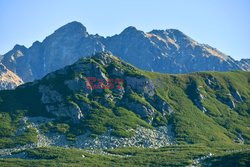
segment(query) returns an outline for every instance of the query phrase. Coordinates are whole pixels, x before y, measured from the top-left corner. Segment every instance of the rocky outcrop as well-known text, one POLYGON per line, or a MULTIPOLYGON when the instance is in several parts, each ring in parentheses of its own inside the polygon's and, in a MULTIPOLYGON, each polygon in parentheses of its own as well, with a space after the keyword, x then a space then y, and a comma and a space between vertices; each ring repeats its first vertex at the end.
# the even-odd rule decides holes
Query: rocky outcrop
POLYGON ((241 68, 242 69, 246 71, 250 71, 250 59, 241 59, 239 62, 239 64, 241 68))
POLYGON ((150 80, 145 78, 129 77, 126 77, 125 80, 127 84, 127 88, 129 88, 136 89, 137 93, 150 96, 150 97, 154 95, 155 93, 155 87, 154 83, 150 80))
POLYGON ((76 22, 72 22, 63 26, 47 37, 41 42, 36 41, 30 48, 26 48, 20 45, 16 45, 12 50, 2 56, 1 62, 8 68, 22 78, 23 82, 32 81, 35 79, 39 79, 49 73, 65 66, 73 63, 82 57, 103 51, 111 51, 112 53, 135 66, 145 70, 166 73, 186 73, 198 71, 219 71, 242 70, 249 70, 250 64, 248 59, 237 61, 214 48, 210 46, 199 43, 178 30, 174 29, 158 30, 154 30, 150 32, 145 32, 138 30, 134 27, 129 27, 124 30, 120 34, 105 38, 98 35, 92 35, 88 33, 86 29, 81 23, 76 22))
POLYGON ((18 86, 24 82, 15 74, 9 70, 2 64, 0 62, 0 90, 7 90, 16 88, 18 86))
POLYGON ((164 100, 158 96, 154 95, 156 96, 150 97, 146 96, 147 101, 151 104, 154 108, 165 116, 166 114, 170 115, 174 113, 174 109, 164 100))
POLYGON ((144 105, 138 102, 125 102, 125 104, 131 104, 128 106, 128 110, 129 109, 138 115, 143 119, 144 119, 150 124, 152 124, 153 118, 155 112, 153 108, 151 107, 153 106, 148 105, 144 105))
POLYGON ((238 91, 238 90, 233 89, 235 88, 231 88, 231 96, 238 102, 243 102, 244 101, 239 92, 238 91))
POLYGON ((48 113, 50 113, 54 115, 59 118, 72 118, 70 119, 74 122, 72 123, 78 123, 81 118, 83 115, 83 114, 79 106, 73 102, 71 103, 66 102, 62 95, 57 92, 57 91, 52 89, 49 87, 42 85, 39 86, 39 91, 42 95, 41 100, 45 107, 48 113))
MULTIPOLYGON (((205 112, 206 114, 207 110, 203 105, 203 102, 205 98, 205 95, 202 94, 202 91, 203 87, 198 85, 199 84, 195 82, 191 82, 187 87, 186 92, 196 107, 200 109, 204 114, 205 112)), ((208 78, 206 81, 211 87, 211 82, 208 78)))

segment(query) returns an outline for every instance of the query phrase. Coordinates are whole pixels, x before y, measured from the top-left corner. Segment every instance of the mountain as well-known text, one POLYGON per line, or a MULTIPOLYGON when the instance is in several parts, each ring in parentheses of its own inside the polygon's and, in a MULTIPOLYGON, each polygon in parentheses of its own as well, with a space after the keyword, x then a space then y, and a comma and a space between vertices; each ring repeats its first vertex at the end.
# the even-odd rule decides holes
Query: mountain
POLYGON ((239 71, 229 72, 199 72, 188 74, 163 74, 145 71, 139 69, 114 56, 109 52, 104 52, 80 59, 73 64, 48 74, 40 80, 23 84, 14 90, 6 90, 0 91, 0 166, 52 166, 124 166, 176 166, 219 166, 224 163, 233 166, 249 166, 249 150, 250 132, 249 128, 250 84, 250 72, 239 71))
POLYGON ((52 71, 54 71, 67 65, 71 64, 76 61, 80 58, 91 54, 95 52, 99 52, 103 50, 103 45, 96 40, 101 37, 98 36, 90 35, 86 32, 86 28, 82 24, 75 22, 66 25, 62 27, 57 30, 51 35, 44 39, 45 40, 41 43, 36 40, 30 48, 26 48, 23 46, 17 45, 10 51, 3 56, 2 63, 11 70, 21 77, 25 82, 40 78, 52 71))
POLYGON ((103 51, 110 51, 127 62, 137 67, 145 70, 166 73, 185 73, 201 71, 220 71, 243 70, 249 70, 249 61, 245 60, 237 61, 214 48, 208 45, 200 44, 183 33, 181 31, 173 29, 161 30, 154 30, 148 33, 138 30, 134 27, 128 27, 118 35, 105 38, 101 36, 89 34, 84 26, 78 22, 72 22, 63 26, 47 37, 41 42, 36 41, 30 48, 26 48, 23 46, 17 45, 10 51, 3 55, 2 63, 9 69, 14 72, 26 82, 41 78, 50 72, 54 71, 65 66, 73 63, 82 57, 103 51))
POLYGON ((54 146, 73 147, 91 149, 96 148, 101 149, 132 146, 156 148, 176 144, 234 145, 249 144, 250 138, 249 122, 250 90, 250 73, 241 71, 221 73, 215 72, 205 72, 177 75, 171 75, 142 71, 133 66, 128 64, 109 53, 105 52, 96 54, 91 57, 84 58, 69 66, 51 73, 40 80, 24 84, 13 90, 0 91, 0 137, 0 148, 13 147, 31 143, 40 146, 54 146))
POLYGON ((134 27, 127 27, 121 34, 111 37, 105 39, 104 42, 106 45, 108 50, 122 58, 124 60, 134 65, 139 68, 150 71, 153 71, 165 73, 185 73, 201 71, 226 71, 240 69, 236 61, 230 57, 211 47, 207 45, 200 44, 184 34, 181 31, 173 29, 161 30, 154 30, 148 33, 143 32, 138 30, 134 27))
POLYGON ((250 59, 241 59, 239 62, 240 65, 242 69, 246 71, 250 71, 250 59))
POLYGON ((0 62, 0 90, 13 89, 23 83, 23 81, 15 74, 9 70, 2 64, 0 62))

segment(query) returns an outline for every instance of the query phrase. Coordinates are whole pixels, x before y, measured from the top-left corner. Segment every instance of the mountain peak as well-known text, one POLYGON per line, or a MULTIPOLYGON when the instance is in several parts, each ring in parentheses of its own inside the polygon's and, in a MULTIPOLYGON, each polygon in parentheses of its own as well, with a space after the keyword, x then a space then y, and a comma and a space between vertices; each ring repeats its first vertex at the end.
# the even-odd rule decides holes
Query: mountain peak
POLYGON ((143 32, 137 29, 135 28, 137 27, 130 26, 126 28, 120 33, 123 34, 130 34, 143 33, 143 32))
POLYGON ((195 41, 187 35, 185 34, 181 31, 177 29, 166 29, 165 32, 168 32, 166 33, 170 35, 168 36, 172 36, 178 39, 186 39, 190 41, 195 41))
POLYGON ((27 49, 24 45, 22 45, 16 44, 13 49, 14 50, 18 50, 23 51, 27 49))
POLYGON ((249 69, 249 61, 236 61, 215 49, 199 43, 186 35, 177 29, 156 30, 146 33, 131 26, 128 27, 119 34, 106 38, 101 36, 88 34, 85 27, 81 23, 74 21, 63 26, 47 37, 41 42, 36 42, 28 49, 21 45, 17 45, 12 50, 0 57, 1 61, 7 68, 16 73, 26 82, 35 79, 39 79, 50 72, 57 70, 62 67, 69 65, 81 58, 103 51, 109 51, 116 55, 123 60, 139 68, 146 70, 165 73, 185 73, 201 71, 219 71, 242 70, 249 69))
POLYGON ((76 21, 72 21, 74 22, 71 22, 61 27, 54 32, 57 33, 65 33, 69 34, 74 33, 81 33, 87 35, 88 35, 86 27, 82 25, 84 24, 81 23, 76 21))
POLYGON ((183 39, 185 38, 192 39, 189 37, 181 31, 177 29, 173 29, 159 30, 153 29, 155 30, 153 30, 150 32, 148 33, 150 33, 161 36, 166 36, 179 38, 183 38, 183 39))

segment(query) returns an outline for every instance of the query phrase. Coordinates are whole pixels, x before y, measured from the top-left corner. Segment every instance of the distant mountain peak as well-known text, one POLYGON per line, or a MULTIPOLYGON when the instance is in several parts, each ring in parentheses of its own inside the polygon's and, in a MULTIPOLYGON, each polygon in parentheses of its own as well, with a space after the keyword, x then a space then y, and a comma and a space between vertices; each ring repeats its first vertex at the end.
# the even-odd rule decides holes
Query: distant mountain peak
POLYGON ((126 28, 120 33, 123 34, 129 34, 127 35, 134 34, 138 34, 138 33, 142 34, 144 32, 137 29, 135 28, 137 27, 130 26, 126 28))
POLYGON ((245 58, 247 59, 242 59, 239 61, 240 65, 242 68, 243 69, 247 71, 250 71, 250 59, 249 59, 245 58))
POLYGON ((14 50, 18 50, 23 51, 27 49, 24 45, 22 45, 16 44, 13 49, 14 50))
POLYGON ((184 33, 177 29, 168 29, 164 30, 160 29, 154 29, 148 33, 159 34, 174 34, 178 35, 176 34, 185 36, 188 36, 184 34, 184 33))
POLYGON ((88 35, 86 27, 81 23, 76 21, 72 21, 74 22, 71 22, 61 27, 54 32, 57 33, 64 33, 68 34, 73 33, 73 34, 77 33, 81 33, 87 35, 88 35))
POLYGON ((172 29, 167 29, 164 31, 171 33, 180 34, 181 35, 185 35, 186 36, 183 32, 177 29, 174 29, 170 28, 172 29))
POLYGON ((185 73, 203 71, 219 71, 242 70, 249 70, 250 65, 249 61, 236 61, 218 50, 207 45, 202 44, 194 40, 177 29, 156 30, 156 29, 149 32, 144 32, 132 26, 130 26, 123 30, 120 34, 112 36, 106 38, 101 36, 88 34, 87 29, 81 23, 74 21, 63 26, 47 37, 41 42, 35 42, 30 48, 26 48, 20 45, 16 45, 11 51, 0 57, 2 63, 9 69, 21 77, 25 82, 40 78, 49 73, 72 63, 83 57, 104 51, 109 51, 121 58, 125 61, 137 67, 145 70, 166 73, 185 73))

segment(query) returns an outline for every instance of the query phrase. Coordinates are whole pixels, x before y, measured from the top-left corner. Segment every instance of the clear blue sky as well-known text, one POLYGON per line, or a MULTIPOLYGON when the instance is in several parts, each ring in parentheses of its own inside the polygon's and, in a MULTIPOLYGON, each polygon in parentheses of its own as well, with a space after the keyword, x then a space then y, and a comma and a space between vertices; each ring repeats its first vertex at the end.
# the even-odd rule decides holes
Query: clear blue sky
POLYGON ((208 44, 237 59, 244 58, 250 58, 250 0, 170 0, 100 0, 0 0, 0 54, 4 54, 16 44, 22 44, 29 48, 35 40, 41 41, 47 36, 54 32, 59 27, 71 21, 78 21, 82 23, 86 26, 89 33, 97 33, 104 36, 110 36, 119 33, 125 28, 132 25, 141 30, 148 31, 155 29, 160 29, 175 28, 180 30, 199 42, 208 44))

